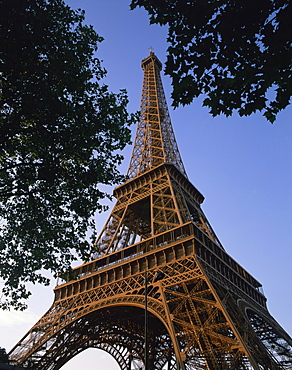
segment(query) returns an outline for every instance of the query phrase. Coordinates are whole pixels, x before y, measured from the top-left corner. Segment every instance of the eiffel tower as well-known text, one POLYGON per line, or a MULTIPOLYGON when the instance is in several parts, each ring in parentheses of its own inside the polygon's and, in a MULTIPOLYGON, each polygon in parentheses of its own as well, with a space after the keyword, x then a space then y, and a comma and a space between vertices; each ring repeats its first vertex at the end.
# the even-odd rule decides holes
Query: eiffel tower
POLYGON ((209 223, 201 208, 204 197, 189 181, 180 156, 171 124, 160 75, 162 64, 151 50, 150 55, 141 62, 144 74, 141 103, 141 115, 135 139, 126 182, 114 189, 116 203, 95 244, 93 260, 74 269, 72 274, 66 274, 66 280, 60 281, 54 290, 55 298, 52 306, 11 351, 10 356, 13 363, 34 369, 58 369, 83 350, 92 347, 104 350, 113 356, 122 370, 141 369, 181 370, 196 369, 216 370, 227 369, 252 369, 261 370, 292 369, 292 340, 267 310, 266 299, 261 289, 261 284, 232 258, 224 249, 209 223))

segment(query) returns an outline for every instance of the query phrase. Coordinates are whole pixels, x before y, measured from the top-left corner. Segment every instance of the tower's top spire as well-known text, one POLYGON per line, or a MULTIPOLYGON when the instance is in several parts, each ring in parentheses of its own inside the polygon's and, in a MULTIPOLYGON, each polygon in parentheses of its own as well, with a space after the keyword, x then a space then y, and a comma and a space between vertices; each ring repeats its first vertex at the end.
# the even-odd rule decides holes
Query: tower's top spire
MULTIPOLYGON (((144 72, 150 62, 151 63, 155 64, 156 62, 156 67, 158 68, 158 72, 160 72, 162 69, 162 64, 153 51, 151 47, 150 50, 150 55, 146 58, 142 60, 141 64, 142 70, 143 68, 144 72)), ((161 80, 161 78, 159 82, 161 83, 162 86, 161 80)), ((145 76, 144 74, 144 78, 145 80, 145 76)))
POLYGON ((142 68, 144 72, 140 110, 141 114, 139 123, 137 129, 132 155, 128 171, 129 178, 133 178, 163 163, 169 163, 175 165, 186 177, 186 174, 174 135, 162 84, 160 73, 162 69, 162 64, 154 53, 151 47, 149 56, 142 60, 142 68))

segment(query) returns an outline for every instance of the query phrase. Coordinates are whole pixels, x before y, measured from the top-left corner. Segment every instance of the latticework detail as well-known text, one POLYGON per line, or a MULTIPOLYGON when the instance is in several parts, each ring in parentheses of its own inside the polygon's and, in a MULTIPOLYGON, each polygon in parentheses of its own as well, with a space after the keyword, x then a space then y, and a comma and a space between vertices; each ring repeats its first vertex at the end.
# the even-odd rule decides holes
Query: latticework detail
POLYGON ((51 307, 15 347, 10 354, 12 362, 38 370, 57 370, 78 353, 90 347, 99 348, 111 354, 122 370, 247 370, 292 370, 292 339, 268 312, 265 297, 261 291, 261 284, 232 258, 224 250, 201 208, 204 197, 187 179, 173 134, 160 79, 161 64, 152 52, 149 57, 142 61, 144 76, 140 123, 138 129, 128 174, 130 179, 113 191, 117 201, 95 245, 96 251, 91 262, 85 263, 62 276, 55 290, 55 299, 51 307))
POLYGON ((128 177, 133 178, 161 164, 165 163, 174 164, 186 177, 186 173, 180 155, 173 131, 160 75, 161 67, 161 63, 152 51, 149 57, 142 61, 142 66, 144 73, 140 111, 141 115, 137 130, 131 159, 128 171, 128 177))

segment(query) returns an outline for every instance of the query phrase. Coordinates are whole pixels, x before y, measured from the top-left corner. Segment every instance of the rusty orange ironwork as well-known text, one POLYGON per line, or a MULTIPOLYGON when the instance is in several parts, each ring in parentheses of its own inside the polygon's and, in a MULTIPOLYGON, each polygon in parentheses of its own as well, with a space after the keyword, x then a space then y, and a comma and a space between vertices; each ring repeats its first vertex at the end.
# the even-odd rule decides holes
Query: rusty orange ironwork
POLYGON ((128 180, 114 190, 116 203, 96 242, 93 260, 74 269, 72 274, 55 288, 55 299, 51 307, 9 354, 13 363, 40 369, 58 369, 78 353, 89 347, 101 348, 113 356, 122 370, 144 369, 146 364, 147 370, 162 369, 175 370, 204 369, 208 370, 235 369, 275 370, 292 368, 292 340, 269 313, 260 283, 227 254, 214 232, 201 208, 204 197, 188 180, 173 132, 160 75, 161 63, 152 51, 142 62, 144 77, 141 102, 141 118, 138 126, 128 173, 128 180), (145 306, 147 311, 147 344, 145 357, 145 306))

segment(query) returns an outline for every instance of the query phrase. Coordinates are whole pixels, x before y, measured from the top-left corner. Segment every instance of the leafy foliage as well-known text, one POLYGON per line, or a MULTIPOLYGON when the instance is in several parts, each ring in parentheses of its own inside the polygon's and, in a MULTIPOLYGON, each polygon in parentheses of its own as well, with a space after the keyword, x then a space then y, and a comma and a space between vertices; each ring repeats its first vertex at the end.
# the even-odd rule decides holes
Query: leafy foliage
POLYGON ((292 13, 292 3, 287 0, 141 0, 132 0, 131 8, 142 6, 149 12, 150 22, 169 26, 168 40, 170 44, 168 51, 166 67, 166 74, 171 75, 173 87, 173 103, 174 107, 191 103, 195 97, 204 94, 203 105, 208 106, 213 117, 222 113, 228 116, 237 111, 241 116, 250 114, 257 111, 262 111, 267 120, 274 123, 277 113, 289 104, 292 93, 291 61, 292 57, 291 45, 292 39, 291 23, 292 13))
POLYGON ((7 353, 5 348, 1 348, 0 346, 0 365, 1 363, 4 364, 8 364, 9 362, 9 357, 7 353))
POLYGON ((78 256, 85 260, 89 258, 91 246, 87 235, 94 237, 94 224, 92 218, 96 211, 104 210, 99 201, 109 195, 100 190, 98 183, 113 184, 123 180, 117 168, 123 157, 116 153, 130 143, 130 131, 128 126, 136 120, 136 115, 127 113, 128 98, 125 91, 115 94, 109 91, 107 86, 99 83, 106 73, 95 55, 98 44, 102 39, 91 27, 83 24, 85 14, 81 11, 74 11, 61 0, 42 0, 12 1, 0 0, 0 37, 1 41, 0 60, 1 71, 0 120, 0 274, 3 283, 0 307, 5 308, 14 307, 20 309, 26 308, 23 302, 30 294, 26 287, 26 282, 48 284, 49 280, 41 270, 45 269, 57 274, 69 268, 72 261, 78 256))

